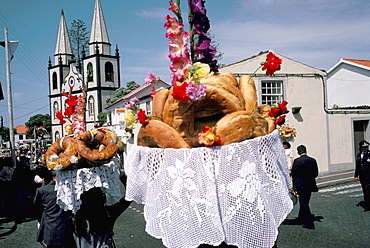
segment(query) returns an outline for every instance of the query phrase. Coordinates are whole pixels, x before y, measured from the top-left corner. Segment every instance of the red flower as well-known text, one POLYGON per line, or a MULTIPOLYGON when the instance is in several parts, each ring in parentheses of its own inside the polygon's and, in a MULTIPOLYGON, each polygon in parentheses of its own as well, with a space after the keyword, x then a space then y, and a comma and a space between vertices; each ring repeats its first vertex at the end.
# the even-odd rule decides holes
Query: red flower
POLYGON ((138 120, 140 123, 140 124, 144 125, 146 124, 148 119, 145 113, 142 109, 140 109, 137 114, 138 116, 138 120))
POLYGON ((56 115, 56 118, 59 119, 59 124, 63 124, 67 122, 66 121, 65 122, 64 117, 62 113, 62 110, 59 110, 56 115))
POLYGON ((285 117, 287 116, 284 115, 279 116, 278 119, 273 123, 276 125, 283 125, 285 122, 285 117))
POLYGON ((178 84, 173 85, 173 91, 172 96, 173 96, 175 100, 181 100, 186 102, 190 99, 189 98, 186 92, 186 89, 188 85, 188 83, 185 83, 185 82, 179 86, 180 85, 176 85, 178 84))
POLYGON ((69 118, 73 113, 74 109, 73 107, 67 107, 65 112, 64 113, 65 116, 69 118))
POLYGON ((266 75, 271 76, 277 71, 281 69, 281 67, 282 59, 278 58, 276 55, 271 52, 269 52, 266 57, 266 61, 264 62, 262 70, 266 70, 266 75))
POLYGON ((268 116, 273 117, 278 117, 280 114, 280 110, 277 108, 271 108, 269 114, 268 112, 268 116))
POLYGON ((65 101, 66 104, 71 107, 75 107, 77 105, 78 101, 77 102, 78 97, 76 96, 70 95, 65 101))
POLYGON ((283 101, 281 104, 277 103, 279 107, 280 113, 280 114, 284 114, 288 112, 286 105, 289 103, 287 101, 283 101))
POLYGON ((156 91, 154 87, 152 87, 150 95, 150 98, 153 99, 155 94, 156 94, 156 91))

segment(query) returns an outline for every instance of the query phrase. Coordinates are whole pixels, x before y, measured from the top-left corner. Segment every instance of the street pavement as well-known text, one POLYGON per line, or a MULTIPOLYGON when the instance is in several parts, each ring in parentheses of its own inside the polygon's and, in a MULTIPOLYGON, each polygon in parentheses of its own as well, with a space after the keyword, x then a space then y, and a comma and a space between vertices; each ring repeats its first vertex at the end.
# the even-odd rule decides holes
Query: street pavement
MULTIPOLYGON (((280 225, 277 243, 278 248, 363 248, 370 247, 370 212, 365 212, 361 206, 355 206, 363 200, 361 185, 353 181, 353 171, 345 171, 347 172, 325 174, 321 175, 317 178, 319 189, 319 193, 313 193, 311 201, 311 211, 315 216, 315 230, 305 229, 298 225, 291 225, 292 221, 298 216, 299 205, 295 206, 284 222, 280 225)), ((143 205, 132 203, 130 207, 119 217, 115 226, 115 234, 114 238, 117 248, 159 248, 164 247, 161 240, 150 236, 145 231, 145 222, 143 214, 143 205)), ((42 247, 36 242, 37 220, 30 220, 14 226, 14 222, 0 224, 0 247, 9 248, 37 248, 42 247)))

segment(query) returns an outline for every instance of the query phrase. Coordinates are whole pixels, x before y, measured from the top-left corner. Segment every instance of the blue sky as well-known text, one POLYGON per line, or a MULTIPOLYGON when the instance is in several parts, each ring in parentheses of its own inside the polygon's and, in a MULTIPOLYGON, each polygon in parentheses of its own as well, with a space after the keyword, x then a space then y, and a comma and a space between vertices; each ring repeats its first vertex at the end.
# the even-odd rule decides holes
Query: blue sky
MULTIPOLYGON (((318 69, 328 70, 342 58, 361 59, 370 59, 370 1, 366 0, 308 0, 304 1, 290 0, 207 0, 206 4, 207 14, 211 22, 211 31, 224 54, 221 63, 228 64, 242 60, 272 48, 275 52, 318 69)), ((69 28, 73 20, 79 19, 85 22, 88 30, 90 31, 95 0, 10 0, 0 0, 0 40, 4 40, 4 28, 8 29, 9 40, 21 40, 11 65, 13 102, 14 112, 14 126, 23 125, 32 115, 49 113, 48 96, 48 77, 47 64, 50 56, 53 60, 60 15, 63 8, 69 28)), ((135 1, 113 0, 101 0, 104 15, 113 52, 117 43, 121 57, 121 86, 125 86, 126 82, 134 81, 142 85, 149 70, 169 83, 170 76, 167 42, 164 29, 165 15, 170 14, 168 0, 147 0, 135 1)), ((5 50, 0 46, 0 79, 5 97, 7 93, 6 87, 5 50)), ((0 115, 4 117, 4 125, 8 127, 8 107, 7 98, 0 102, 0 115)), ((181 6, 182 12, 187 13, 187 1, 182 0, 181 6)))

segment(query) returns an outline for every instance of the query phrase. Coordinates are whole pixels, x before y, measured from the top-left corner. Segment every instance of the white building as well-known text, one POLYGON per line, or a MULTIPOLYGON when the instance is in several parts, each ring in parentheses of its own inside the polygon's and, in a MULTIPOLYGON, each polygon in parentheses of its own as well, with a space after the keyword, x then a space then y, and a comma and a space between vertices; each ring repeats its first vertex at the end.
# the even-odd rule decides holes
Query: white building
MULTIPOLYGON (((328 99, 333 103, 344 104, 344 99, 340 101, 343 97, 336 98, 336 94, 346 94, 346 102, 352 106, 360 104, 370 106, 370 95, 369 86, 370 78, 369 70, 359 65, 344 73, 344 69, 348 70, 348 64, 340 63, 328 72, 314 68, 275 53, 283 62, 280 71, 277 71, 273 77, 266 76, 264 71, 258 70, 253 78, 256 84, 259 104, 265 103, 270 104, 286 100, 290 111, 287 115, 286 122, 291 126, 295 127, 297 131, 297 137, 287 139, 295 152, 298 145, 304 144, 307 148, 309 155, 317 159, 320 172, 328 172, 354 169, 356 150, 360 140, 370 138, 368 123, 370 119, 370 109, 357 109, 333 110, 328 108, 328 99), (367 76, 367 83, 356 84, 357 80, 351 81, 354 74, 361 74, 357 76, 365 81, 367 76), (335 84, 335 88, 333 84, 337 73, 341 74, 335 84), (366 93, 360 94, 351 94, 356 91, 366 93), (356 86, 363 89, 352 89, 356 86), (346 75, 350 77, 341 76, 346 75)), ((252 75, 265 59, 268 52, 264 52, 250 58, 220 68, 220 72, 231 71, 238 77, 243 74, 252 75)))
POLYGON ((49 90, 50 108, 52 127, 53 141, 66 134, 62 123, 60 125, 56 115, 61 109, 64 114, 66 107, 65 101, 66 97, 61 95, 61 93, 69 93, 72 88, 71 95, 82 95, 83 84, 87 84, 86 97, 86 109, 85 118, 87 130, 92 129, 98 119, 97 116, 103 110, 106 105, 106 100, 111 98, 115 95, 115 91, 120 87, 119 56, 118 48, 115 49, 115 54, 111 54, 111 47, 100 1, 96 0, 95 5, 90 36, 89 49, 89 54, 82 55, 81 61, 81 65, 75 63, 65 18, 63 10, 61 13, 53 65, 51 60, 49 60, 49 90))

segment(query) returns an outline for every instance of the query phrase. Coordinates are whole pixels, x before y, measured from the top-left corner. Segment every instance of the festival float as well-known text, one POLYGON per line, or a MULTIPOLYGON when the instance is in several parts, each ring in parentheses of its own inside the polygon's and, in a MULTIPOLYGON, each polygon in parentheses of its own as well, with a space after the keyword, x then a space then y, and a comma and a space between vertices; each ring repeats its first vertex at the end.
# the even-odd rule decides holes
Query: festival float
MULTIPOLYGON (((293 208, 289 191, 291 184, 287 162, 280 132, 289 130, 284 126, 287 101, 270 106, 265 104, 259 106, 253 76, 243 75, 238 79, 231 73, 218 73, 217 62, 215 58, 216 49, 211 45, 211 40, 207 35, 210 25, 203 0, 189 0, 189 32, 185 31, 179 1, 170 1, 170 10, 175 16, 167 15, 165 25, 168 42, 172 87, 152 92, 152 114, 148 115, 136 105, 137 99, 133 99, 127 104, 124 119, 126 130, 133 130, 138 122, 141 126, 135 138, 137 145, 130 145, 123 168, 127 176, 126 200, 131 200, 144 205, 144 215, 146 222, 146 233, 161 240, 166 247, 197 247, 202 244, 217 245, 224 243, 241 247, 272 247, 277 239, 279 226, 293 208)), ((81 193, 93 187, 101 187, 110 195, 119 195, 119 164, 115 154, 124 149, 123 143, 111 129, 103 128, 85 131, 82 122, 84 98, 66 94, 70 109, 59 116, 61 121, 73 115, 72 125, 67 125, 71 134, 58 140, 46 152, 44 163, 50 168, 58 171, 57 191, 58 203, 66 210, 78 211, 81 193)), ((260 67, 269 77, 280 69, 282 61, 270 52, 260 67)), ((158 79, 151 71, 145 81, 155 84, 158 79)))

